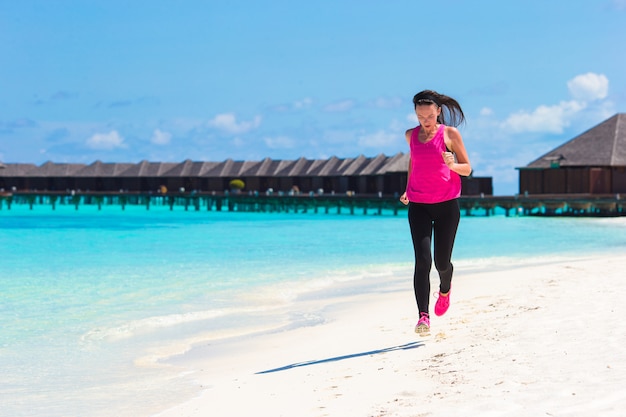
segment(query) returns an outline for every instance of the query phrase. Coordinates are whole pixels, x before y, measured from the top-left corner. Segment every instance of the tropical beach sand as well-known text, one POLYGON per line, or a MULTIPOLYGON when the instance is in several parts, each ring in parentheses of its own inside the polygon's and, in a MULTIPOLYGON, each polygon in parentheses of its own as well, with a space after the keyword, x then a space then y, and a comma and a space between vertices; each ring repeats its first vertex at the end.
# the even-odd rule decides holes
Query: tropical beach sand
POLYGON ((197 397, 161 413, 157 417, 228 416, 547 416, 622 416, 626 414, 626 349, 626 275, 626 256, 605 255, 584 258, 536 259, 518 263, 508 261, 484 267, 468 265, 458 267, 453 284, 451 308, 444 317, 431 317, 432 334, 424 338, 412 332, 417 318, 409 276, 390 282, 388 291, 349 296, 339 290, 334 297, 309 297, 300 301, 299 310, 317 324, 278 331, 249 338, 226 340, 197 346, 186 354, 168 359, 171 365, 191 371, 200 391, 197 397))

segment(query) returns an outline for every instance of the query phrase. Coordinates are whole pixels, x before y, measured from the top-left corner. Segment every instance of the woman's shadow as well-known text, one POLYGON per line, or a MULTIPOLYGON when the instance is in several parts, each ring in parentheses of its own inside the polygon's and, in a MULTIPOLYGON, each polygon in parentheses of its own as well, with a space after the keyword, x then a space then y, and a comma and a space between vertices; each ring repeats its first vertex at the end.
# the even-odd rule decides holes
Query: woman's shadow
POLYGON ((425 345, 423 343, 418 341, 419 342, 412 342, 402 345, 387 348, 364 352, 317 360, 296 363, 277 368, 261 371, 254 374, 265 374, 288 370, 295 368, 313 365, 344 360, 358 357, 382 354, 394 351, 414 349, 425 345))

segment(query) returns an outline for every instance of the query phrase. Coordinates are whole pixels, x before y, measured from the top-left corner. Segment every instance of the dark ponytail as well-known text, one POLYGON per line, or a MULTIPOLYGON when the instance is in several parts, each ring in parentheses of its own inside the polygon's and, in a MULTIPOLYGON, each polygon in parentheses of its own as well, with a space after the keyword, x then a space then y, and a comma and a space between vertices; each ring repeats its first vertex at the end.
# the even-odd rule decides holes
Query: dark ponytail
POLYGON ((441 113, 438 118, 438 123, 451 126, 457 127, 465 121, 465 116, 459 103, 454 99, 450 97, 431 90, 425 90, 416 94, 413 99, 414 109, 419 105, 427 105, 434 104, 442 109, 441 113))

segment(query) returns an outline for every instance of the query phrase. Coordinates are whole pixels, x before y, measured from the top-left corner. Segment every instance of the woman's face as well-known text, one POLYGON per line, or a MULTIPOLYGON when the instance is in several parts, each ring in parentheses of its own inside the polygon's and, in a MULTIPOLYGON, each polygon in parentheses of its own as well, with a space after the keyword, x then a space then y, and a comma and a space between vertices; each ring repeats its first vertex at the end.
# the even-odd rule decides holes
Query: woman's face
POLYGON ((421 126, 427 129, 434 127, 437 123, 437 119, 441 111, 441 108, 434 104, 428 104, 426 105, 420 105, 416 106, 415 111, 419 122, 421 126))

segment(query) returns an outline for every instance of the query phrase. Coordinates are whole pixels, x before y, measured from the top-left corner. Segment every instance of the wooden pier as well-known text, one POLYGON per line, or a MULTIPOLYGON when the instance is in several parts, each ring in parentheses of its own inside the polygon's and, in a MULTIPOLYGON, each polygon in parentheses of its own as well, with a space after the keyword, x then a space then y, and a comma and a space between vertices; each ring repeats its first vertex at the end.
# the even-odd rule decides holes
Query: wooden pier
MULTIPOLYGON (((385 212, 391 212, 395 215, 406 208, 396 195, 310 195, 224 193, 178 193, 86 192, 34 192, 18 191, 10 193, 0 193, 0 210, 11 210, 12 205, 27 205, 31 210, 38 206, 47 206, 54 210, 59 206, 72 206, 78 211, 82 205, 96 206, 100 211, 106 206, 117 206, 124 210, 128 206, 142 206, 149 210, 154 206, 167 206, 171 210, 179 209, 190 210, 251 212, 318 213, 381 214, 385 212)), ((564 195, 495 196, 462 196, 459 200, 462 212, 465 216, 480 215, 489 216, 495 214, 497 209, 503 211, 506 216, 595 216, 599 217, 626 216, 626 200, 622 200, 620 195, 564 195)))
POLYGON ((171 210, 179 209, 201 211, 273 212, 328 213, 333 212, 338 214, 345 213, 381 214, 389 209, 395 215, 404 207, 397 198, 377 196, 320 195, 256 194, 232 193, 203 193, 199 192, 158 194, 142 193, 81 192, 69 193, 46 192, 15 192, 0 194, 0 210, 5 209, 10 210, 13 205, 28 205, 31 210, 38 206, 47 206, 54 210, 59 206, 72 206, 78 211, 82 205, 97 206, 100 211, 105 206, 117 206, 124 210, 128 206, 142 206, 149 210, 154 206, 167 206, 171 210))
POLYGON ((626 202, 619 194, 603 195, 581 194, 539 194, 535 195, 493 196, 476 197, 472 196, 460 198, 460 206, 466 216, 481 213, 487 216, 494 214, 497 208, 503 210, 506 216, 514 215, 537 216, 569 216, 602 217, 626 216, 626 202))

